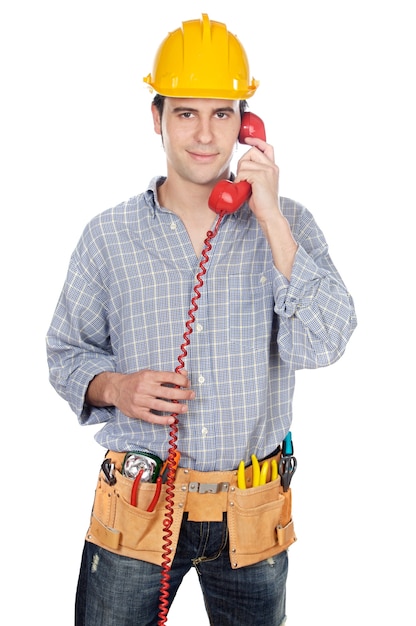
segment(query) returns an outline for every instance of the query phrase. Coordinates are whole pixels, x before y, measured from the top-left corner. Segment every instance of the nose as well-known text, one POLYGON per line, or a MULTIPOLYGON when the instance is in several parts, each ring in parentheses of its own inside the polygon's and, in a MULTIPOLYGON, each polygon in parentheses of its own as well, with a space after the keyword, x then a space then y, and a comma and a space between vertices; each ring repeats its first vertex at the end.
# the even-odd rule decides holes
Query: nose
POLYGON ((196 138, 199 143, 207 144, 211 142, 213 137, 212 124, 211 119, 204 119, 200 118, 196 130, 196 138))

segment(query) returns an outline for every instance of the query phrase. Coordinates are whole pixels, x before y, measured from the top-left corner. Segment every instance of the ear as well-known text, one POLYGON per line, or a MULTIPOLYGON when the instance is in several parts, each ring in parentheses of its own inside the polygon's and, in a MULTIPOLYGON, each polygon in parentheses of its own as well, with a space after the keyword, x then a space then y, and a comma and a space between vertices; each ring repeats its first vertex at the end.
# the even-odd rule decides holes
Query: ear
POLYGON ((152 103, 151 108, 153 119, 155 133, 161 135, 162 133, 161 125, 161 121, 158 109, 157 108, 154 104, 153 105, 152 103))

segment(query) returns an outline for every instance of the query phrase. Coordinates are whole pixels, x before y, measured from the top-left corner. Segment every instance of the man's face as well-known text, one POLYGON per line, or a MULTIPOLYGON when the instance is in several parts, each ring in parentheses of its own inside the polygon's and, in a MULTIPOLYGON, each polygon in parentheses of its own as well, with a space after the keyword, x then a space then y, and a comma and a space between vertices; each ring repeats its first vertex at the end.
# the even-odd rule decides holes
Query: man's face
POLYGON ((155 131, 162 136, 163 143, 167 159, 168 177, 174 177, 198 184, 212 186, 217 180, 228 176, 231 162, 241 123, 239 104, 239 100, 205 99, 175 98, 165 98, 162 121, 155 107, 152 107, 155 131))

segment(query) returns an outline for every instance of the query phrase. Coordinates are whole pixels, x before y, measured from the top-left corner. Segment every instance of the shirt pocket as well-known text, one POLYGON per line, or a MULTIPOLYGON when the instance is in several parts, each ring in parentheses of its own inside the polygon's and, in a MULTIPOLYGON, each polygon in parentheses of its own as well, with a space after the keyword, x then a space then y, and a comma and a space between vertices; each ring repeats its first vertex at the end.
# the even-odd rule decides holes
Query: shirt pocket
POLYGON ((271 334, 274 306, 274 300, 272 288, 272 279, 270 274, 266 272, 254 272, 249 274, 230 274, 228 279, 229 291, 229 333, 231 348, 233 352, 255 351, 260 350, 269 345, 271 334))

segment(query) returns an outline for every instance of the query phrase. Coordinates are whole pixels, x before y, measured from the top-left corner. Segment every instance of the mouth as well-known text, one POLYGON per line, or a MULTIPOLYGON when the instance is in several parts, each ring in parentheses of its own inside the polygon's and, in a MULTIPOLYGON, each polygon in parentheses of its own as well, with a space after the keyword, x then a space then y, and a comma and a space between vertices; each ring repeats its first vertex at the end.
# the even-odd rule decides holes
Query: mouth
POLYGON ((216 159, 218 155, 218 153, 209 153, 201 152, 187 151, 189 156, 194 160, 200 163, 210 163, 216 159))

